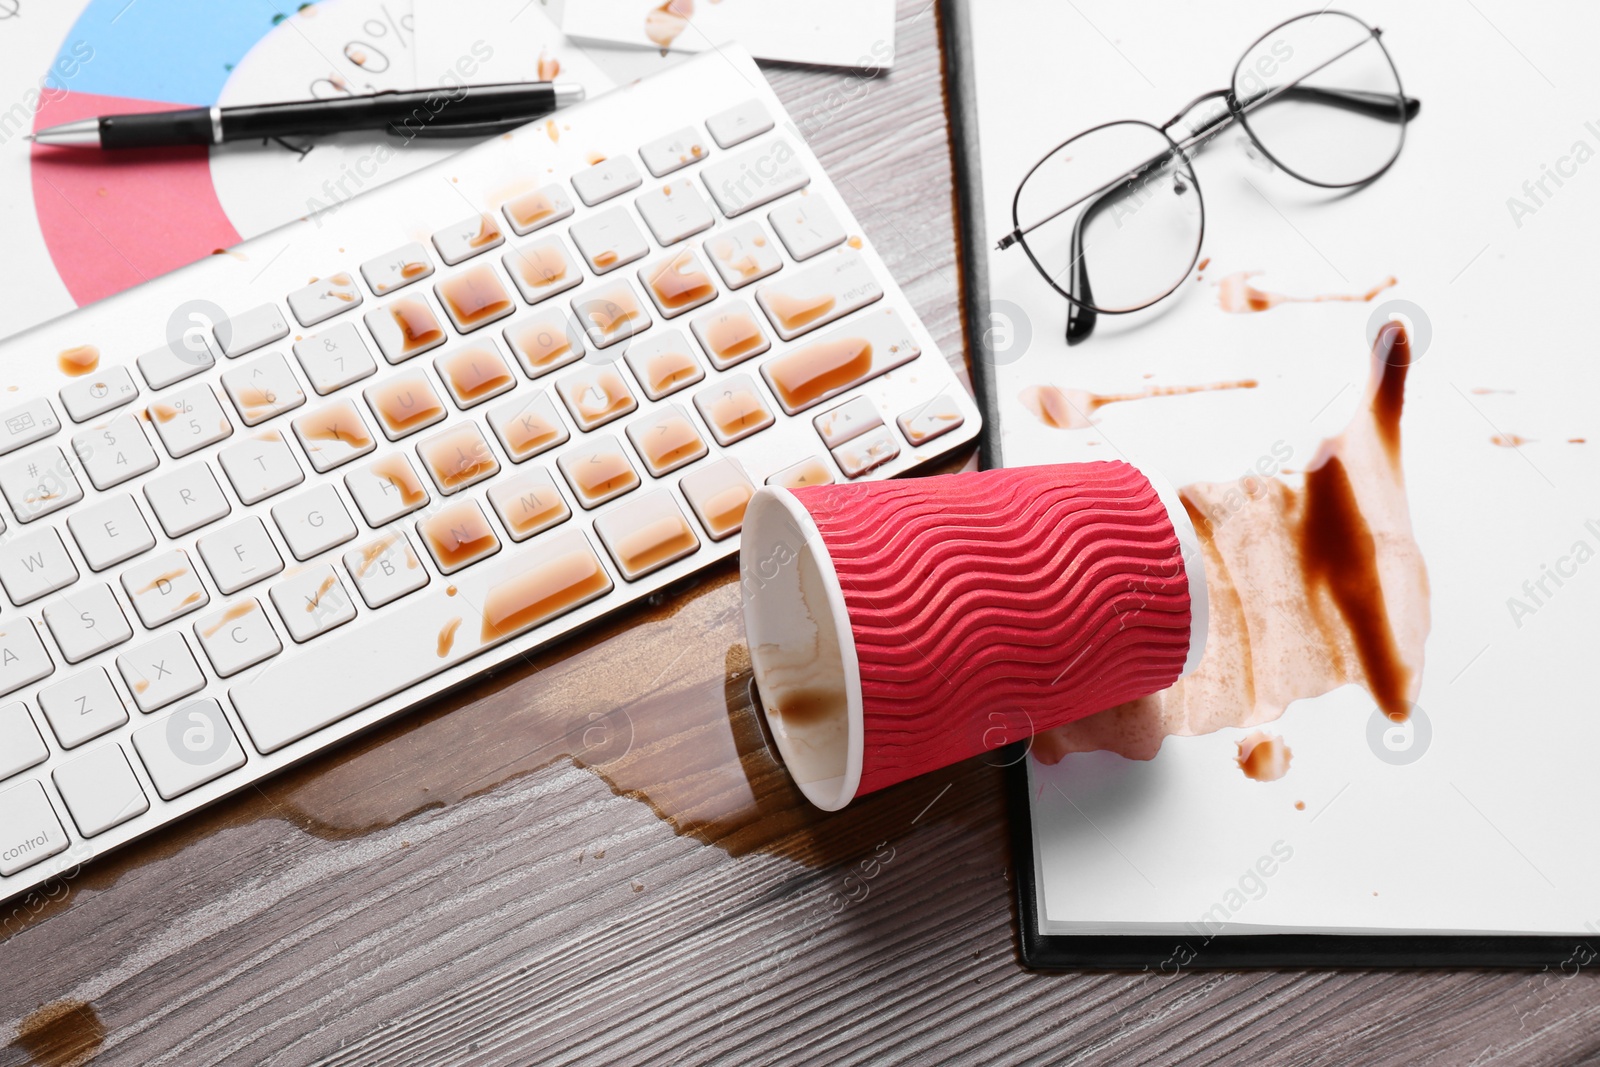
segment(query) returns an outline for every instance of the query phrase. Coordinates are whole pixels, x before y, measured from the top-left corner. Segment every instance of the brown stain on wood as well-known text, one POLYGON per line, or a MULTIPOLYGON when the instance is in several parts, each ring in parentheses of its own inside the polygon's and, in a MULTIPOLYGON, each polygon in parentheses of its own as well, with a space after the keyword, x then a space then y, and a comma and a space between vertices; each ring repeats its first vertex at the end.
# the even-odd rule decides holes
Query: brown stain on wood
POLYGON ((82 1067, 95 1059, 105 1043, 106 1029, 93 1006, 87 1002, 74 1000, 60 1000, 43 1005, 21 1020, 11 1047, 25 1053, 36 1067, 82 1067))

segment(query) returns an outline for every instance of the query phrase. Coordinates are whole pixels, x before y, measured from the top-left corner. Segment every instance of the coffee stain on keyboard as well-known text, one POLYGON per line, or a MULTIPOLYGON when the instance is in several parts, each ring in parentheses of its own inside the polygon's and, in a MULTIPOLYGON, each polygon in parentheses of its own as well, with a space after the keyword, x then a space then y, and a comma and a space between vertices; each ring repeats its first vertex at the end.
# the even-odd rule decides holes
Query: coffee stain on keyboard
POLYGON ((234 604, 227 608, 217 620, 210 626, 205 628, 202 632, 205 637, 212 637, 221 631, 226 625, 254 612, 258 606, 256 600, 252 598, 234 604))
POLYGON ((401 333, 403 354, 412 353, 435 344, 444 339, 444 332, 433 312, 423 300, 415 297, 403 297, 390 304, 387 309, 401 333))
POLYGON ((506 332, 509 340, 531 368, 539 369, 552 366, 572 353, 571 343, 565 331, 558 326, 545 325, 537 320, 508 328, 506 332))
POLYGON ((514 307, 513 301, 490 267, 478 266, 438 284, 438 292, 462 330, 469 330, 506 314, 514 307))
POLYGON ((647 281, 663 309, 675 310, 689 307, 705 301, 716 293, 709 276, 699 267, 699 262, 692 252, 683 250, 657 268, 647 281))
POLYGON ((598 268, 606 268, 615 265, 619 258, 617 253, 611 249, 606 249, 601 251, 593 257, 594 265, 598 268))
POLYGON ((479 218, 480 225, 478 231, 468 240, 469 248, 483 248, 489 246, 501 238, 501 232, 493 216, 486 214, 481 214, 479 218))
POLYGON ((463 620, 458 616, 448 620, 440 630, 437 638, 436 653, 439 658, 446 658, 452 651, 456 635, 463 620))
POLYGON ((1313 698, 1348 685, 1362 686, 1388 718, 1403 721, 1421 685, 1426 640, 1432 624, 1427 567, 1413 532, 1399 449, 1403 394, 1413 355, 1404 328, 1394 321, 1381 328, 1373 348, 1366 400, 1340 435, 1324 441, 1297 486, 1280 477, 1185 485, 1179 492, 1202 544, 1210 603, 1207 651, 1195 672, 1167 690, 1036 736, 1033 754, 1047 764, 1075 751, 1109 750, 1134 759, 1152 759, 1167 736, 1203 735, 1228 727, 1254 727, 1278 719, 1293 701, 1313 698))
POLYGON ((470 404, 504 390, 515 384, 515 380, 496 350, 490 345, 470 345, 439 361, 439 369, 454 394, 465 404, 470 404))
POLYGON ((557 243, 545 242, 538 245, 518 250, 511 259, 517 276, 527 287, 536 291, 547 288, 565 280, 568 276, 566 256, 557 243))
POLYGON ((651 393, 661 395, 680 383, 696 380, 699 374, 699 367, 693 356, 683 349, 673 349, 657 353, 649 357, 646 364, 646 375, 651 393))
POLYGON ((752 353, 763 347, 764 337, 759 326, 749 314, 741 312, 730 312, 719 316, 705 327, 704 334, 707 347, 719 358, 725 360, 735 360, 752 353))
POLYGON ((836 298, 830 293, 820 293, 805 298, 782 292, 769 292, 764 295, 765 304, 785 330, 798 330, 820 319, 836 306, 836 298))
POLYGON ((391 433, 401 435, 445 417, 445 409, 423 378, 409 375, 397 380, 391 380, 374 388, 369 397, 373 406, 391 433))
MULTIPOLYGON (((722 235, 708 240, 705 246, 715 258, 727 265, 729 269, 737 272, 742 279, 754 278, 761 273, 761 266, 753 253, 742 252, 739 241, 722 235)), ((751 241, 752 245, 759 248, 766 247, 765 237, 757 236, 751 241)))
POLYGON ((726 436, 732 436, 769 421, 771 417, 758 397, 750 389, 725 389, 723 394, 709 401, 709 420, 726 436))
MULTIPOLYGON (((542 189, 522 194, 504 204, 504 209, 518 228, 526 230, 556 214, 556 206, 542 189)), ((551 132, 553 141, 559 139, 559 132, 553 130, 555 123, 551 121, 546 124, 547 132, 551 132)))
POLYGON ((406 558, 405 565, 407 569, 416 569, 420 563, 408 543, 404 543, 401 534, 392 531, 385 533, 362 547, 355 566, 352 570, 355 578, 359 579, 365 576, 372 565, 389 554, 391 550, 403 544, 406 558))
POLYGON ((142 594, 170 587, 171 583, 189 573, 188 567, 181 567, 164 573, 155 577, 146 585, 136 590, 136 594, 142 594))
POLYGON ((1258 782, 1267 782, 1279 780, 1287 773, 1292 759, 1292 751, 1282 738, 1263 731, 1255 731, 1236 743, 1237 751, 1236 762, 1246 777, 1258 782))
POLYGON ((805 407, 832 392, 845 388, 866 376, 871 370, 873 359, 873 347, 866 338, 849 337, 815 343, 781 356, 769 363, 767 369, 781 399, 790 407, 805 407))
POLYGON ((34 1067, 82 1067, 94 1060, 103 1047, 107 1034, 104 1024, 91 1004, 78 1000, 60 1000, 43 1005, 29 1014, 18 1023, 15 1037, 10 1047, 26 1054, 34 1067))
POLYGON ((1390 276, 1362 293, 1352 294, 1326 294, 1302 297, 1266 292, 1251 284, 1249 279, 1261 275, 1262 270, 1236 272, 1225 276, 1217 281, 1219 307, 1227 313, 1249 313, 1262 312, 1287 303, 1350 302, 1370 302, 1385 290, 1397 284, 1397 278, 1390 276))
POLYGON ((425 502, 428 498, 418 476, 404 455, 396 453, 375 461, 368 468, 373 475, 385 481, 399 493, 401 504, 410 509, 425 502))
POLYGON ((557 614, 607 588, 611 581, 591 551, 584 549, 570 552, 523 571, 511 579, 495 586, 486 597, 482 611, 481 641, 488 642, 505 635, 519 632, 557 614))
POLYGON ((1258 388, 1257 379, 1240 379, 1207 384, 1158 386, 1132 392, 1100 394, 1078 389, 1063 389, 1052 385, 1030 386, 1020 392, 1019 401, 1040 421, 1053 428, 1069 430, 1085 429, 1094 425, 1093 415, 1107 405, 1161 397, 1169 397, 1208 392, 1258 388))
POLYGON ((479 507, 474 502, 467 500, 445 507, 418 524, 418 528, 443 571, 455 570, 479 558, 492 554, 498 548, 498 540, 479 507))
POLYGON ((79 377, 92 373, 99 367, 100 355, 99 349, 91 345, 82 345, 64 349, 58 354, 57 361, 58 367, 62 373, 70 377, 79 377))

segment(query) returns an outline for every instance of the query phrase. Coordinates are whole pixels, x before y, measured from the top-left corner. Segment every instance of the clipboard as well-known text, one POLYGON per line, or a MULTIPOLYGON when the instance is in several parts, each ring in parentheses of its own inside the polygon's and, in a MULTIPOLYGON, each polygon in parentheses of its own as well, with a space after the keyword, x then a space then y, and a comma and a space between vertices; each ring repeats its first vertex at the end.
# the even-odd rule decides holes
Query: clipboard
MULTIPOLYGON (((1294 968, 1408 969, 1423 968, 1561 969, 1565 974, 1600 957, 1600 939, 1577 934, 1365 933, 1225 933, 1203 937, 1185 933, 1051 934, 1041 929, 1026 743, 1015 743, 1000 752, 1005 763, 1019 956, 1024 968, 1040 971, 1151 971, 1166 975, 1197 970, 1294 968)), ((964 326, 974 358, 970 361, 975 395, 984 417, 979 460, 985 468, 1006 465, 1001 436, 1002 418, 991 333, 990 280, 977 120, 975 55, 969 15, 977 0, 938 0, 960 224, 964 326)), ((1075 132, 1067 122, 1061 132, 1063 139, 1075 132)))

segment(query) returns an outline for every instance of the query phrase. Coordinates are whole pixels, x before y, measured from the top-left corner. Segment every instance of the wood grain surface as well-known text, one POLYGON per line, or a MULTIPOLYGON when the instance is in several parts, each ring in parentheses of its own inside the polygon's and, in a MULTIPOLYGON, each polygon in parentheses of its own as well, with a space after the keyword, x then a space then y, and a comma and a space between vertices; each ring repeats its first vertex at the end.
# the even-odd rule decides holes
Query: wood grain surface
MULTIPOLYGON (((1600 958, 1582 945, 1541 973, 1242 973, 1037 976, 1017 967, 1001 771, 979 760, 872 796, 833 817, 811 812, 771 759, 750 704, 748 667, 731 565, 652 605, 649 611, 501 674, 89 867, 64 885, 0 912, 0 1064, 903 1063, 1332 1063, 1483 1064, 1600 1062, 1600 958)), ((951 169, 936 17, 927 0, 902 0, 894 70, 874 79, 815 69, 769 68, 769 76, 935 336, 956 360, 962 351, 951 169)))

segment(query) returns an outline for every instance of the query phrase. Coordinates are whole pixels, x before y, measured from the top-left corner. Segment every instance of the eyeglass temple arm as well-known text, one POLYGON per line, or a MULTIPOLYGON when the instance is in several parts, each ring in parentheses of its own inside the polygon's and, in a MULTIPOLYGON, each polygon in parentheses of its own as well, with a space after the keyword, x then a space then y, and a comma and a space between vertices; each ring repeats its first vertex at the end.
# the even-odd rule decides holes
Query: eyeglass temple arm
MULTIPOLYGON (((1281 93, 1274 94, 1271 99, 1293 99, 1338 108, 1383 121, 1396 122, 1409 122, 1420 113, 1421 102, 1417 98, 1373 91, 1336 89, 1296 85, 1285 88, 1281 93), (1396 100, 1403 100, 1403 118, 1401 109, 1396 107, 1396 100)), ((1253 109, 1262 99, 1258 97, 1241 101, 1241 108, 1246 111, 1253 109)))
POLYGON ((1069 291, 1073 296, 1069 303, 1065 335, 1066 344, 1071 347, 1087 339, 1095 330, 1098 314, 1092 306, 1093 296, 1088 277, 1086 255, 1083 247, 1082 236, 1086 222, 1104 208, 1107 198, 1103 195, 1091 202, 1075 221, 1071 240, 1072 274, 1069 291))

